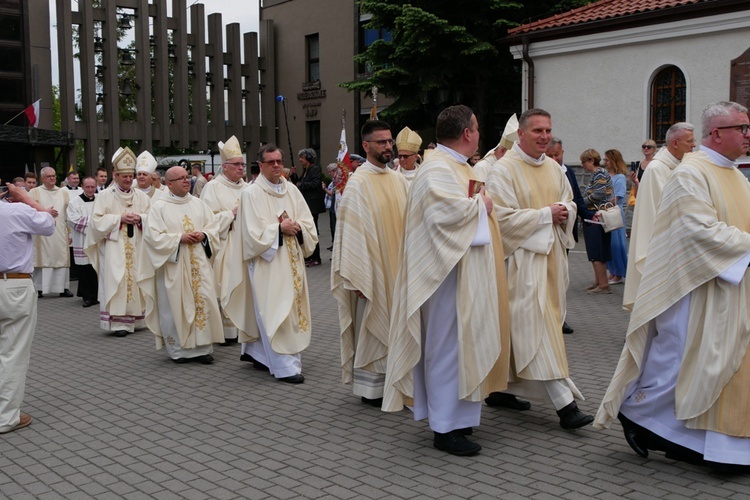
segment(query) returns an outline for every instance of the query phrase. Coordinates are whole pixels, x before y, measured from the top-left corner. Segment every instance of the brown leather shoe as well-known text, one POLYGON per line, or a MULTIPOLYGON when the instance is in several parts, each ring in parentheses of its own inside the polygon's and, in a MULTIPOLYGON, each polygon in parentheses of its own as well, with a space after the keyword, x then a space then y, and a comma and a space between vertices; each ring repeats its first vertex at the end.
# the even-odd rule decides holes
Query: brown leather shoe
POLYGON ((21 413, 19 423, 11 429, 4 431, 0 431, 0 434, 8 433, 26 427, 30 425, 32 421, 32 417, 27 414, 21 413))

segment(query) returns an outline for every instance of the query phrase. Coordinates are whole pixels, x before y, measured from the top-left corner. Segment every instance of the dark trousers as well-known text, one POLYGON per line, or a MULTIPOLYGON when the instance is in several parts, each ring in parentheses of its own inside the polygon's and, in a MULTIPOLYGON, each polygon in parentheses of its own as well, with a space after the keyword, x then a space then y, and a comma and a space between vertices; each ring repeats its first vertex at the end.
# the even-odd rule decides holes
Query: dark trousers
MULTIPOLYGON (((319 241, 313 253, 307 260, 310 261, 314 261, 321 262, 320 253, 320 246, 319 241)), ((315 224, 316 230, 317 235, 319 236, 318 221, 318 214, 312 214, 313 219, 315 224)))
POLYGON ((335 210, 332 208, 328 210, 330 223, 330 228, 332 241, 332 245, 335 237, 335 233, 337 217, 336 216, 335 210))
MULTIPOLYGON (((69 264, 70 262, 69 271, 69 278, 72 282, 78 280, 79 272, 79 265, 75 264, 73 252, 73 247, 69 247, 69 264)), ((79 296, 81 296, 79 291, 79 296)))
POLYGON ((78 294, 85 302, 86 300, 93 302, 97 301, 98 293, 98 276, 92 265, 88 264, 78 266, 79 273, 78 294))

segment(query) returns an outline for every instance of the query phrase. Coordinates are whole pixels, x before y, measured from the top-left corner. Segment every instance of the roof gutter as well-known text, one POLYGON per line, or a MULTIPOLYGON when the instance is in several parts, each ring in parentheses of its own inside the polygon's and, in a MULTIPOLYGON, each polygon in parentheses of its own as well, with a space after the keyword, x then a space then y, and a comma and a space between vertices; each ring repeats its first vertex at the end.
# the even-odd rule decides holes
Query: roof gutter
POLYGON ((522 56, 524 61, 527 65, 527 89, 528 109, 534 108, 534 82, 535 76, 534 67, 534 63, 529 54, 529 37, 525 35, 522 39, 523 48, 522 49, 522 56))

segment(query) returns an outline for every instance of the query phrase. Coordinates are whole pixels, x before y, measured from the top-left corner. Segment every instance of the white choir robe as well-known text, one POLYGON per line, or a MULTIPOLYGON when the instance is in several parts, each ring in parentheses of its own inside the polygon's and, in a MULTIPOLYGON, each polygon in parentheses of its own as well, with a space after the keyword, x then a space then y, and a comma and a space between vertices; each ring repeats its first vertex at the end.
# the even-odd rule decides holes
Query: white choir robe
POLYGON ((53 207, 58 211, 58 215, 55 219, 55 233, 50 236, 34 236, 35 266, 33 277, 34 284, 37 290, 43 293, 62 293, 70 287, 69 270, 70 266, 69 239, 69 230, 67 226, 67 211, 71 190, 56 187, 50 190, 43 186, 38 186, 30 191, 30 195, 45 208, 53 207))

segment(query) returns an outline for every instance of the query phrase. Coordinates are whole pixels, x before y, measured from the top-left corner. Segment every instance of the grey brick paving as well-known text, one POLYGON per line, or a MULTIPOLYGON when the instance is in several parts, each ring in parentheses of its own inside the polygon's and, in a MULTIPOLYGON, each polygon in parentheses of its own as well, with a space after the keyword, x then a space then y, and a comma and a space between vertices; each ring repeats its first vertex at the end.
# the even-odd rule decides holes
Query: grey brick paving
MULTIPOLYGON (((414 422, 407 411, 389 415, 360 404, 340 382, 337 310, 329 289, 329 252, 323 251, 324 265, 307 270, 313 311, 313 345, 302 355, 306 383, 297 387, 283 384, 239 361, 239 347, 215 347, 215 365, 173 365, 163 352, 154 351, 152 334, 144 330, 120 340, 98 330, 97 310, 80 308, 80 299, 44 298, 39 301, 39 323, 33 347, 24 410, 35 418, 31 427, 0 437, 0 499, 45 498, 151 498, 162 499, 255 498, 539 498, 664 498, 750 498, 750 477, 718 476, 698 467, 673 462, 654 452, 647 460, 634 455, 625 442, 617 424, 605 432, 587 428, 572 432, 561 430, 553 409, 536 404, 526 413, 484 408, 482 425, 474 435, 484 448, 479 457, 458 459, 431 448, 431 433, 425 423, 414 422)), ((627 323, 627 314, 621 310, 622 287, 615 287, 613 295, 590 297, 583 292, 593 273, 581 246, 570 254, 571 278, 567 317, 576 334, 566 337, 572 377, 587 399, 579 405, 587 412, 595 412, 615 367, 627 323)), ((323 249, 330 243, 326 224, 321 224, 323 249)))

